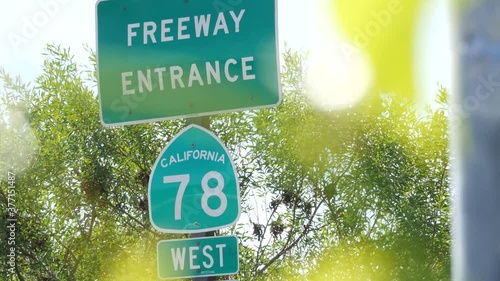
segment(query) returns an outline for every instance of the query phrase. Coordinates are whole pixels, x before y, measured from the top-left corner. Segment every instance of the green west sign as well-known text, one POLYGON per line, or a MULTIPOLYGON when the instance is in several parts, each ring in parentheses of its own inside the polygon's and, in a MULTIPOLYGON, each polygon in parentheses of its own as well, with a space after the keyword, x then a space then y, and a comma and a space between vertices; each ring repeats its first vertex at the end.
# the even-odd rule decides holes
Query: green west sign
POLYGON ((189 125, 173 138, 160 154, 153 167, 150 178, 148 194, 150 219, 153 226, 159 231, 174 233, 193 233, 214 230, 234 224, 240 216, 239 184, 236 171, 232 160, 226 148, 218 138, 209 131, 197 125, 189 125))
POLYGON ((255 108, 277 106, 281 101, 279 77, 276 25, 277 0, 190 0, 186 1, 144 0, 102 0, 97 3, 97 59, 101 117, 104 125, 121 125, 184 117, 190 117, 255 108))
POLYGON ((218 236, 216 237, 195 238, 189 239, 167 240, 163 240, 158 243, 157 247, 158 275, 160 279, 185 278, 208 276, 227 275, 239 272, 239 261, 238 242, 236 236, 218 236))

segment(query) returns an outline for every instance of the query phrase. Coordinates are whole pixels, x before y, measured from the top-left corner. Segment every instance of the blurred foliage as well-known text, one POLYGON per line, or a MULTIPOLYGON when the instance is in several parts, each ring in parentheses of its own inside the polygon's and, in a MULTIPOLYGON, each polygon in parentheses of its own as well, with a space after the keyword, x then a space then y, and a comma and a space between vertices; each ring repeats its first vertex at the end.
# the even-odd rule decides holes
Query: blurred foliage
POLYGON ((257 270, 264 274, 262 280, 450 280, 449 157, 447 127, 447 91, 441 87, 436 99, 439 109, 429 109, 418 113, 413 102, 398 95, 376 95, 346 111, 316 112, 307 100, 307 89, 302 87, 303 66, 308 59, 301 54, 289 50, 284 53, 283 86, 285 93, 284 103, 276 108, 257 112, 252 117, 256 130, 249 154, 260 160, 264 181, 260 186, 271 200, 267 212, 271 214, 265 224, 269 241, 258 249, 257 264, 270 265, 264 270, 257 270), (271 229, 277 223, 286 229, 275 239, 271 229), (273 264, 268 264, 275 256, 280 256, 273 264), (281 255, 283 249, 288 250, 281 255))
POLYGON ((375 78, 372 87, 373 91, 392 92, 410 99, 414 99, 415 87, 413 79, 414 75, 414 46, 417 20, 422 4, 425 0, 372 0, 368 1, 358 0, 337 0, 330 1, 332 10, 340 21, 341 27, 351 41, 353 47, 351 51, 367 53, 374 70, 375 78))
MULTIPOLYGON (((233 227, 221 230, 220 234, 236 234, 240 240, 240 272, 232 278, 243 280, 450 280, 449 174, 446 105, 446 90, 441 88, 438 97, 442 107, 422 113, 416 111, 413 102, 396 95, 374 95, 364 103, 345 111, 319 112, 312 109, 303 82, 308 58, 303 54, 287 49, 283 54, 282 81, 284 104, 275 108, 211 116, 211 129, 221 138, 233 155, 241 185, 242 215, 239 223, 233 227)), ((32 157, 21 162, 27 169, 16 177, 16 207, 18 211, 16 278, 1 270, 1 280, 156 280, 156 244, 158 240, 185 237, 181 235, 160 234, 150 225, 146 193, 150 170, 162 148, 184 125, 184 121, 168 121, 104 129, 99 120, 98 99, 90 87, 95 83, 95 69, 80 71, 67 49, 49 44, 43 71, 33 86, 10 82, 2 96, 1 105, 7 115, 13 108, 22 108, 27 124, 38 145, 32 157)), ((6 225, 7 181, 0 182, 0 207, 2 226, 6 225)), ((19 137, 2 139, 2 151, 26 145, 15 141, 23 138, 22 130, 13 129, 7 132, 19 132, 19 137)), ((2 257, 9 251, 4 235, 0 245, 2 257)), ((2 167, 15 162, 2 154, 2 167)), ((90 61, 95 68, 95 53, 90 52, 90 61)), ((0 259, 0 267, 7 268, 6 259, 0 259)), ((3 126, 16 127, 8 119, 3 126)), ((3 81, 11 78, 2 72, 3 81)))

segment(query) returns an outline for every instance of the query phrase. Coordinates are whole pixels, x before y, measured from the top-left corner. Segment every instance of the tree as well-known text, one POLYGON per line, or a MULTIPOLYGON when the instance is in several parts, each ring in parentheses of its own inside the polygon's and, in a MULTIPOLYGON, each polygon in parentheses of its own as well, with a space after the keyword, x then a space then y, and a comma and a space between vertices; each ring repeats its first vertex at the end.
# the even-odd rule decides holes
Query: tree
MULTIPOLYGON (((307 101, 307 89, 302 82, 306 73, 307 55, 287 49, 283 54, 282 85, 285 101, 277 108, 211 116, 211 129, 221 138, 233 155, 240 180, 243 215, 239 223, 233 227, 221 230, 221 234, 236 234, 240 239, 240 273, 234 276, 240 280, 387 280, 449 280, 449 205, 448 155, 445 109, 429 110, 427 115, 420 117, 412 104, 400 98, 386 95, 376 96, 355 108, 339 112, 318 112, 307 101)), ((163 147, 184 125, 182 120, 161 122, 104 129, 99 120, 98 100, 93 88, 95 81, 95 54, 90 50, 91 68, 85 71, 79 69, 67 49, 49 44, 43 71, 32 88, 1 73, 6 86, 1 105, 5 112, 2 125, 7 133, 2 135, 2 170, 13 162, 13 156, 3 153, 18 146, 16 139, 29 138, 37 147, 22 171, 16 167, 17 234, 16 238, 17 260, 15 277, 20 280, 156 280, 156 243, 160 240, 185 236, 157 233, 150 224, 147 203, 147 185, 153 163, 163 147), (24 114, 27 124, 14 125, 6 116, 15 110, 24 114), (24 137, 31 127, 33 138, 24 137)), ((5 219, 7 183, 4 179, 1 183, 1 208, 5 219)), ((9 246, 2 239, 1 250, 5 254, 9 246)), ((441 89, 440 99, 446 98, 446 91, 441 89)), ((9 280, 6 271, 2 278, 9 280)))
POLYGON ((284 53, 283 86, 286 94, 284 104, 277 108, 258 112, 252 119, 257 132, 252 136, 253 147, 250 152, 263 168, 264 182, 257 186, 270 200, 268 211, 269 217, 263 224, 270 237, 264 245, 259 244, 255 261, 257 272, 266 272, 264 280, 305 280, 446 280, 450 278, 449 195, 449 176, 446 104, 447 91, 441 87, 437 102, 445 107, 435 110, 429 109, 423 114, 416 111, 414 104, 398 96, 381 95, 366 101, 356 108, 340 112, 317 112, 307 101, 307 89, 302 84, 306 59, 298 53, 289 51, 284 53), (273 232, 279 224, 280 237, 273 236, 273 232))

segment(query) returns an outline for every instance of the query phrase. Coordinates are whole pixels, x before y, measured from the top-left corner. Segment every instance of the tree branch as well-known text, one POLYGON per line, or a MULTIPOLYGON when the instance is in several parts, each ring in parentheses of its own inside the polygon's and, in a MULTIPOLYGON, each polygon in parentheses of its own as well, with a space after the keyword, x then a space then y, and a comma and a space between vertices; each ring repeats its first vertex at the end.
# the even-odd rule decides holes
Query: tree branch
MULTIPOLYGON (((295 226, 296 221, 297 217, 296 218, 297 212, 297 206, 298 204, 296 199, 294 202, 293 209, 293 213, 292 220, 290 224, 291 226, 295 226)), ((291 230, 288 234, 288 237, 286 243, 285 242, 284 248, 286 248, 289 244, 291 241, 293 236, 292 233, 292 228, 291 230)), ((286 253, 286 252, 282 254, 285 255, 286 253)))
POLYGON ((20 245, 18 248, 22 254, 23 254, 35 260, 36 263, 40 264, 45 271, 55 280, 60 280, 58 276, 55 274, 49 269, 48 269, 46 265, 37 258, 35 254, 32 253, 27 251, 20 245))
POLYGON ((374 221, 372 225, 369 229, 367 233, 367 237, 370 238, 371 234, 377 223, 379 218, 380 212, 377 212, 375 216, 375 217, 374 221))
MULTIPOLYGON (((269 223, 277 209, 278 208, 274 208, 272 212, 267 221, 263 231, 263 234, 259 242, 259 246, 257 250, 257 253, 255 261, 254 272, 257 271, 258 264, 260 257, 260 256, 262 249, 263 236, 267 230, 269 223)), ((249 221, 253 224, 253 222, 249 221)))
MULTIPOLYGON (((105 202, 115 209, 126 215, 146 230, 153 234, 153 235, 157 236, 157 233, 156 233, 136 218, 126 211, 120 207, 119 208, 118 204, 114 204, 108 200, 105 202)), ((131 225, 134 229, 135 227, 131 225)))
POLYGON ((310 217, 306 226, 306 227, 300 236, 289 245, 284 248, 266 263, 261 269, 256 272, 256 275, 260 275, 271 265, 279 258, 292 248, 306 235, 311 231, 309 228, 316 214, 321 206, 325 201, 327 199, 323 198, 316 207, 313 213, 310 217))
POLYGON ((17 263, 15 263, 15 270, 16 274, 18 277, 20 281, 25 281, 25 279, 20 271, 17 263))
POLYGON ((95 222, 95 220, 97 216, 95 210, 95 206, 93 206, 92 209, 91 220, 89 230, 81 253, 77 259, 71 271, 68 279, 70 280, 74 280, 74 275, 76 272, 80 263, 83 258, 88 247, 90 243, 91 238, 95 222))

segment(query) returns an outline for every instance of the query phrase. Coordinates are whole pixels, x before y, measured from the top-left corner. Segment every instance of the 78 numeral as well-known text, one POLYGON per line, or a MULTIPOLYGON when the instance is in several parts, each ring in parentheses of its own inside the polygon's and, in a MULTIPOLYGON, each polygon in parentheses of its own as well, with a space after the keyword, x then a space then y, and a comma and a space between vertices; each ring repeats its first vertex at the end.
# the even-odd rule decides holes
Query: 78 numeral
MULTIPOLYGON (((204 175, 201 181, 201 186, 204 191, 201 200, 201 205, 204 212, 211 217, 217 217, 223 214, 227 207, 227 196, 223 193, 224 185, 224 178, 219 172, 211 171, 204 175), (220 206, 213 210, 208 204, 208 199, 214 196, 220 199, 220 206), (211 179, 215 179, 217 182, 216 188, 210 188, 208 183, 211 179)), ((180 183, 177 193, 175 203, 175 211, 174 216, 175 220, 180 220, 182 217, 182 202, 185 191, 190 181, 190 174, 180 174, 182 175, 163 176, 163 183, 167 184, 170 183, 180 183)))

